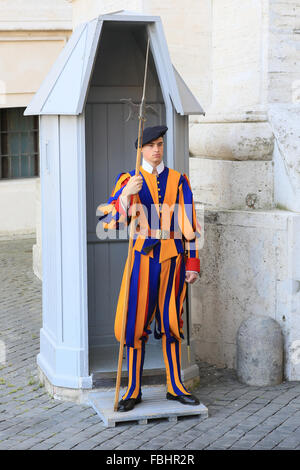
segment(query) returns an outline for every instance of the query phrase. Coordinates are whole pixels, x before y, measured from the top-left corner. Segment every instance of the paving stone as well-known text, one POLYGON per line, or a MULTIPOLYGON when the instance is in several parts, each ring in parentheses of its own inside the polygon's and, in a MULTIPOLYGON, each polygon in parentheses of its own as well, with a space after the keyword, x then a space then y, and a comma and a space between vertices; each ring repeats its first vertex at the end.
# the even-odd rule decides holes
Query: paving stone
POLYGON ((277 444, 276 442, 271 439, 268 439, 267 437, 263 439, 262 439, 253 446, 253 450, 272 450, 277 444))
MULTIPOLYGON (((99 445, 99 440, 95 439, 91 439, 81 442, 71 449, 74 450, 91 450, 99 445)), ((136 448, 135 446, 134 449, 136 448)))
POLYGON ((243 440, 235 442, 233 445, 228 448, 228 449, 233 450, 245 450, 252 449, 255 444, 251 439, 243 440))

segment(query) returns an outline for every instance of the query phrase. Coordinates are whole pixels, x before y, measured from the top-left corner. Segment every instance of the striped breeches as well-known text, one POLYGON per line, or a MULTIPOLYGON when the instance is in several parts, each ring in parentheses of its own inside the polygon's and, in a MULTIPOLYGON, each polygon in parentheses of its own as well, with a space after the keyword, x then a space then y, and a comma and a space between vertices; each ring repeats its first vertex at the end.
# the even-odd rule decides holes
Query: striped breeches
MULTIPOLYGON (((147 341, 148 335, 151 331, 150 326, 155 317, 155 329, 154 334, 157 339, 164 333, 168 342, 176 340, 180 341, 183 336, 183 322, 182 318, 184 298, 186 293, 185 272, 185 261, 182 253, 159 263, 160 243, 153 248, 153 258, 134 250, 131 262, 129 292, 126 329, 125 342, 127 346, 139 349, 143 341, 147 341)), ((127 258, 123 275, 117 306, 115 321, 115 336, 120 341, 125 296, 126 274, 128 259, 127 258)))
MULTIPOLYGON (((160 243, 153 248, 153 258, 135 251, 131 262, 129 294, 125 341, 127 348, 128 388, 123 398, 137 398, 141 392, 141 380, 143 368, 145 351, 145 344, 151 331, 150 326, 154 319, 154 334, 157 339, 162 338, 163 353, 166 370, 167 384, 167 391, 174 395, 180 395, 189 394, 182 382, 180 369, 181 359, 181 340, 183 336, 183 322, 182 318, 184 298, 186 293, 184 256, 181 252, 176 256, 159 263, 160 243)), ((124 272, 118 302, 115 324, 116 339, 120 340, 125 290, 127 259, 124 272)))

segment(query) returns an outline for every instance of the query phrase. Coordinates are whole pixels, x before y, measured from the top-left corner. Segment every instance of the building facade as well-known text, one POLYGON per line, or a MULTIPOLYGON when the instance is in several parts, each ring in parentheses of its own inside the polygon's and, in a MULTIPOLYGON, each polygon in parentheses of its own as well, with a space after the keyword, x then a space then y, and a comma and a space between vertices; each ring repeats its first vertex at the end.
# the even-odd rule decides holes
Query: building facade
MULTIPOLYGON (((23 116, 23 112, 70 36, 72 32, 72 6, 64 0, 48 1, 31 0, 27 1, 9 0, 0 0, 0 7, 0 152, 0 239, 22 236, 39 236, 38 227, 40 206, 39 169, 39 123, 37 117, 23 116)), ((39 261, 34 263, 36 274, 40 277, 39 261)), ((36 244, 34 248, 34 257, 40 259, 36 244)))
POLYGON ((172 61, 206 112, 206 116, 191 116, 189 122, 190 160, 190 176, 196 202, 205 209, 204 240, 201 256, 202 277, 200 284, 192 287, 193 332, 198 360, 224 367, 236 367, 236 334, 242 321, 254 314, 271 316, 280 324, 284 336, 285 350, 285 376, 287 380, 300 380, 300 163, 299 121, 300 107, 300 0, 226 0, 190 0, 183 3, 178 0, 168 0, 162 3, 155 0, 62 0, 58 1, 0 2, 2 59, 1 90, 1 150, 2 170, 0 204, 7 198, 11 203, 0 211, 0 233, 33 233, 36 226, 37 240, 34 264, 35 273, 40 273, 39 209, 37 156, 36 145, 37 125, 32 119, 25 128, 17 127, 18 109, 27 105, 75 26, 99 15, 124 9, 161 16, 172 61), (14 162, 14 138, 10 137, 10 145, 5 141, 11 120, 16 122, 12 133, 28 133, 23 169, 14 162), (20 199, 24 205, 20 217, 20 199), (24 15, 19 13, 24 6, 24 15))

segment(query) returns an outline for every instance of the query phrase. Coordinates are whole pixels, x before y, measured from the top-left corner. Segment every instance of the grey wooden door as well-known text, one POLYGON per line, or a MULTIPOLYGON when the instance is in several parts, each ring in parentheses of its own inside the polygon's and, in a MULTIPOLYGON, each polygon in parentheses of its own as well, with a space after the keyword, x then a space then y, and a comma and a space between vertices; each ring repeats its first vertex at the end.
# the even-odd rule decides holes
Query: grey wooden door
MULTIPOLYGON (((86 107, 86 163, 87 207, 88 277, 89 344, 90 364, 90 372, 110 372, 116 370, 119 343, 114 338, 114 319, 122 277, 128 250, 128 240, 118 240, 111 239, 101 240, 96 237, 96 225, 98 221, 96 214, 97 205, 107 202, 113 188, 116 177, 121 171, 129 171, 135 168, 136 154, 134 143, 137 133, 137 120, 125 121, 128 113, 127 105, 118 103, 88 103, 86 107)), ((159 353, 150 352, 151 346, 147 350, 145 368, 160 368, 162 358, 158 358, 158 364, 154 359, 159 353)), ((163 104, 155 104, 159 114, 159 119, 155 116, 149 117, 146 125, 154 125, 158 122, 163 122, 163 104)), ((160 347, 152 339, 148 343, 154 345, 156 352, 160 347)))

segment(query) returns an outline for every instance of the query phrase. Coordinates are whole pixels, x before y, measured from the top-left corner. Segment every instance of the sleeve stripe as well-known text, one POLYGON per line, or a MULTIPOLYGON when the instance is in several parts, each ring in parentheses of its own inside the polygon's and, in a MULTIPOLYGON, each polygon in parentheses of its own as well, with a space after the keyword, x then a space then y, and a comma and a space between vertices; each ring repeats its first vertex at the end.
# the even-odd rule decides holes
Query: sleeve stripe
POLYGON ((129 173, 120 172, 115 181, 115 186, 111 193, 111 195, 106 204, 98 207, 98 211, 99 210, 105 214, 97 219, 104 224, 104 228, 117 229, 119 228, 119 221, 125 223, 127 222, 127 216, 121 208, 122 207, 120 203, 119 198, 126 184, 130 177, 129 173))

